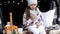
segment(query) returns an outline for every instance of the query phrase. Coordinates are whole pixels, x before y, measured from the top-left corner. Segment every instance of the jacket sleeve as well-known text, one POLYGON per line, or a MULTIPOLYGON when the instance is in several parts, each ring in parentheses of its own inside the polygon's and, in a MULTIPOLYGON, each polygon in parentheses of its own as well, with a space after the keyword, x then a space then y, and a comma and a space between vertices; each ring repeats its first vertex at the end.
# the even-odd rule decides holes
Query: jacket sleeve
POLYGON ((31 23, 27 20, 26 19, 26 13, 24 13, 23 16, 23 25, 25 26, 27 26, 31 23))
POLYGON ((39 18, 37 18, 40 22, 41 23, 43 24, 44 21, 42 16, 43 16, 42 12, 38 9, 40 8, 37 8, 38 13, 39 13, 37 17, 39 18))

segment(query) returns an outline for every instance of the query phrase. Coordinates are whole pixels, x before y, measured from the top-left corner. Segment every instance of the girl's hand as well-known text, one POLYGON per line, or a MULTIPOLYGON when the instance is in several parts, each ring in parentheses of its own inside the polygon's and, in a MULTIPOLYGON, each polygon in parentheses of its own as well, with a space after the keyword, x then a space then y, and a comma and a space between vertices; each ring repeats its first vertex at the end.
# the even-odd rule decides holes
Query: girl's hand
POLYGON ((34 23, 32 19, 27 20, 31 23, 28 25, 32 25, 34 23))
POLYGON ((37 28, 43 24, 39 22, 36 23, 37 27, 37 28))
POLYGON ((30 19, 27 21, 31 23, 33 21, 30 19))

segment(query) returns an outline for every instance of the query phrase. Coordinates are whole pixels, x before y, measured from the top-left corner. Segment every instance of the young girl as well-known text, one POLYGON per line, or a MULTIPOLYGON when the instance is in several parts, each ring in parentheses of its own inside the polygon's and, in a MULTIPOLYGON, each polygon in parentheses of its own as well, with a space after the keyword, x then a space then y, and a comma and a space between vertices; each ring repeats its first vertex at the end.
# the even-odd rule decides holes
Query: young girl
POLYGON ((28 2, 28 6, 30 7, 26 8, 26 9, 23 16, 23 25, 27 26, 28 27, 28 31, 32 32, 34 34, 46 34, 45 30, 43 26, 43 22, 41 21, 44 21, 40 18, 42 18, 41 13, 37 7, 37 0, 27 0, 28 2))

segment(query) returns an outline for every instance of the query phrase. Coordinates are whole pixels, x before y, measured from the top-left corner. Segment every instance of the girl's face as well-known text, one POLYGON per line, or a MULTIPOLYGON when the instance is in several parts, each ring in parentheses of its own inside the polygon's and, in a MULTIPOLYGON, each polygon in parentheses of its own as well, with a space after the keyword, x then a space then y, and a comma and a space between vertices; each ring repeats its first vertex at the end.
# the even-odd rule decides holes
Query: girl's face
POLYGON ((37 4, 36 6, 36 4, 31 4, 30 7, 32 10, 36 9, 37 4))

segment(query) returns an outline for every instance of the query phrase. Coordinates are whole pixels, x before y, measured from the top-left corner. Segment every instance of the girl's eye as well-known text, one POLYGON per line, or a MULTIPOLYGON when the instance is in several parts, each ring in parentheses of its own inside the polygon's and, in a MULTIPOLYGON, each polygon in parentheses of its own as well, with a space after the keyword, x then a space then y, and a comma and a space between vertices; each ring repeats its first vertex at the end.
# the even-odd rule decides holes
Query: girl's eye
POLYGON ((34 5, 36 5, 35 3, 34 5))
POLYGON ((32 7, 33 5, 36 6, 36 4, 31 4, 32 7))

